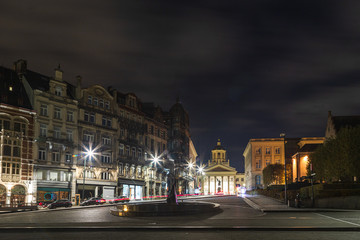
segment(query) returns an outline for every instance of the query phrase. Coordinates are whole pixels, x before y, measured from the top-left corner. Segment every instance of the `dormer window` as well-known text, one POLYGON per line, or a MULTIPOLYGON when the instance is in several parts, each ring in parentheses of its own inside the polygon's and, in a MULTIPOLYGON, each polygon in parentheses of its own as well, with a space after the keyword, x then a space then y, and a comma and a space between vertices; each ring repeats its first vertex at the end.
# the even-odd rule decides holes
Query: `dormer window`
POLYGON ((58 86, 55 88, 55 95, 58 96, 62 96, 62 88, 58 86))
POLYGON ((90 94, 88 97, 88 101, 87 102, 88 104, 92 104, 92 96, 90 94))

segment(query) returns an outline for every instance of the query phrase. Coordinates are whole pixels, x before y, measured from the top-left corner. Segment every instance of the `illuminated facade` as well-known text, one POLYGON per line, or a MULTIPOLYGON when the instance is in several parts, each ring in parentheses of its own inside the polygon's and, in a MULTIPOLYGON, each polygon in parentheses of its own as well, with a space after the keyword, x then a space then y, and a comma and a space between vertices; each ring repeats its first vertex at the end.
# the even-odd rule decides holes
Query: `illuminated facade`
POLYGON ((34 178, 34 173, 33 154, 32 150, 34 138, 34 125, 35 113, 32 108, 24 87, 21 81, 18 77, 15 71, 0 66, 0 207, 15 207, 32 204, 36 202, 36 188, 34 178))
POLYGON ((220 139, 219 139, 216 146, 211 152, 211 161, 210 159, 207 166, 204 170, 205 175, 203 177, 203 192, 205 195, 214 194, 236 194, 236 175, 237 173, 235 168, 231 167, 228 160, 226 160, 227 156, 225 148, 221 144, 220 139))
POLYGON ((302 181, 307 174, 307 166, 309 162, 309 158, 310 154, 314 152, 317 148, 318 147, 323 144, 325 138, 321 137, 313 137, 311 138, 301 138, 298 144, 299 145, 299 149, 292 157, 292 181, 295 182, 302 181))

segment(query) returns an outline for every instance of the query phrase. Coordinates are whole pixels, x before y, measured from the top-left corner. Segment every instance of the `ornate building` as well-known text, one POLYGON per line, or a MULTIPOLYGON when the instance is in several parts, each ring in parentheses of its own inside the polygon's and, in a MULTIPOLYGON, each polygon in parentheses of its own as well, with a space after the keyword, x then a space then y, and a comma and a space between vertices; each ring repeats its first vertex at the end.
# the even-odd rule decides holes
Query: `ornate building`
MULTIPOLYGON (((59 65, 52 78, 27 69, 27 61, 19 60, 14 63, 14 70, 2 68, 2 85, 1 105, 7 104, 9 93, 18 103, 13 105, 16 109, 20 106, 28 109, 9 112, 8 106, 0 108, 2 147, 9 143, 4 137, 13 135, 30 142, 25 145, 12 139, 11 144, 21 144, 20 156, 24 156, 29 162, 18 159, 18 152, 9 160, 7 147, 1 151, 2 171, 2 179, 15 179, 21 181, 16 185, 17 193, 21 191, 28 201, 48 201, 65 198, 74 200, 76 193, 83 197, 100 196, 110 199, 117 195, 125 195, 131 199, 139 200, 146 197, 165 195, 167 191, 167 174, 170 167, 175 170, 178 192, 189 193, 189 183, 193 178, 186 166, 190 159, 189 153, 196 154, 194 146, 190 144, 189 119, 188 115, 179 101, 167 112, 162 111, 160 107, 156 107, 152 104, 142 103, 134 93, 124 94, 112 88, 106 89, 99 84, 84 88, 78 76, 76 87, 63 79, 63 72, 59 65), (163 161, 161 167, 154 167, 152 160, 159 158, 163 161), (18 131, 19 123, 21 127, 22 137, 9 131, 18 131), (22 162, 20 166, 14 165, 11 159, 22 162), (22 128, 21 122, 25 123, 26 130, 22 128), (28 182, 21 182, 27 175, 28 182), (12 93, 20 91, 17 95, 12 93)), ((0 193, 1 201, 8 203, 11 196, 9 192, 14 184, 0 184, 0 193)))
POLYGON ((115 98, 105 89, 99 85, 94 85, 87 88, 81 88, 81 78, 78 77, 77 89, 78 109, 78 132, 79 136, 78 149, 80 153, 77 158, 76 178, 77 192, 82 195, 82 191, 84 191, 85 198, 101 196, 104 198, 113 198, 116 192, 117 182, 117 166, 116 157, 118 136, 117 133, 117 103, 115 98), (95 152, 93 157, 86 157, 86 153, 89 149, 95 152))
POLYGON ((35 114, 28 98, 24 87, 16 72, 0 66, 0 207, 8 206, 12 207, 16 207, 20 205, 30 204, 36 200, 35 192, 36 194, 36 187, 34 184, 34 169, 32 148, 34 139, 34 122, 35 114))
POLYGON ((212 194, 236 194, 236 183, 235 181, 237 172, 236 169, 230 166, 229 160, 226 160, 227 156, 225 148, 221 145, 220 138, 217 143, 217 144, 211 152, 211 161, 210 159, 207 166, 204 170, 205 175, 203 178, 203 191, 205 195, 212 194))
POLYGON ((27 69, 27 62, 24 60, 18 60, 14 65, 16 71, 24 84, 32 106, 36 113, 35 128, 35 143, 33 147, 34 159, 35 181, 37 196, 37 201, 42 201, 69 198, 74 195, 75 189, 73 161, 72 156, 77 153, 77 102, 75 99, 74 87, 63 80, 63 73, 59 66, 55 70, 54 77, 48 77, 36 72, 31 71, 27 69))

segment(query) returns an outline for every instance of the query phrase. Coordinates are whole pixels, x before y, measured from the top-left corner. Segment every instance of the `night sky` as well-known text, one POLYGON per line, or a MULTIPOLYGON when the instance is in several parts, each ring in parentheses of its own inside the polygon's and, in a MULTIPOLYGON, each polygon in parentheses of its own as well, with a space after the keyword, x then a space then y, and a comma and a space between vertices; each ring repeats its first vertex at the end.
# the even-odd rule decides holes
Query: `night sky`
POLYGON ((26 59, 31 70, 52 76, 55 68, 60 64, 66 81, 75 84, 75 75, 82 75, 84 88, 98 83, 106 87, 111 86, 122 92, 133 92, 144 102, 154 102, 167 111, 179 96, 190 116, 191 134, 197 151, 203 161, 207 162, 211 150, 219 137, 228 151, 231 164, 240 171, 244 171, 242 154, 250 138, 277 137, 284 131, 288 137, 324 136, 328 111, 332 109, 333 115, 360 115, 360 1, 253 1, 213 1, 209 0, 185 1, 90 1, 4 1, 0 0, 0 65, 10 68, 16 59, 26 59))

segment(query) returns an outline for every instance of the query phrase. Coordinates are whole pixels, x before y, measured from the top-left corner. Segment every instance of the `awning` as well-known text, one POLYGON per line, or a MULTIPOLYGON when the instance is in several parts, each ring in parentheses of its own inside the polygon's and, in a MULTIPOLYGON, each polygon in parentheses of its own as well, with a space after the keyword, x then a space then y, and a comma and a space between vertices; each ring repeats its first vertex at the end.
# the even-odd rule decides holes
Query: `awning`
POLYGON ((140 180, 130 179, 118 178, 118 187, 121 184, 135 185, 139 185, 144 186, 145 184, 145 182, 140 180))
POLYGON ((70 189, 68 188, 46 188, 38 187, 37 190, 40 191, 55 192, 62 191, 66 192, 70 192, 70 189))

